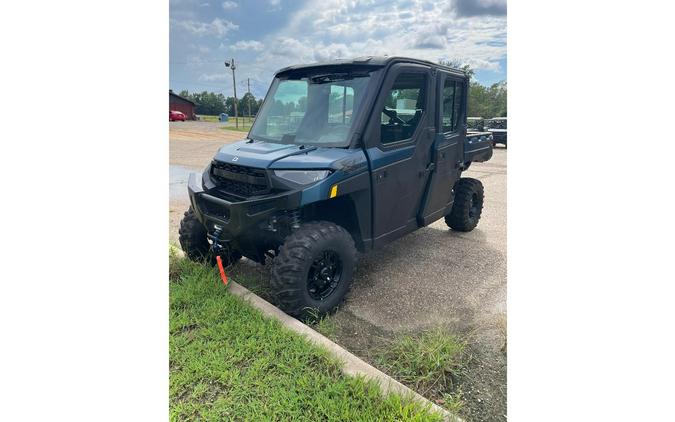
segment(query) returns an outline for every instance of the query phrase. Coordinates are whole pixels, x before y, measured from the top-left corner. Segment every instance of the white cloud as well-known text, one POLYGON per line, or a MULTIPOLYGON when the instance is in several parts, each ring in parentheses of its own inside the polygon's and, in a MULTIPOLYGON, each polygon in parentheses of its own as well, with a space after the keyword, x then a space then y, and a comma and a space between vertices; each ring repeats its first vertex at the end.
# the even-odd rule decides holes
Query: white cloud
POLYGON ((314 0, 309 2, 291 17, 288 24, 276 34, 271 34, 263 40, 264 52, 258 58, 258 64, 264 67, 265 60, 274 59, 275 68, 294 63, 367 55, 401 55, 436 61, 440 59, 457 59, 469 64, 477 70, 499 70, 499 61, 506 57, 506 17, 493 15, 494 6, 500 7, 504 0, 481 0, 480 6, 487 12, 480 16, 459 16, 456 10, 455 0, 438 1, 422 0, 393 0, 385 4, 371 0, 362 1, 346 0, 314 0))
POLYGON ((235 51, 261 51, 264 47, 262 43, 258 41, 254 40, 240 40, 229 47, 235 51))
POLYGON ((231 77, 232 76, 225 73, 214 73, 212 74, 202 74, 199 76, 199 80, 204 81, 220 81, 225 80, 229 77, 231 77))
MULTIPOLYGON (((218 81, 226 83, 231 74, 224 71, 222 62, 214 59, 234 57, 237 61, 237 77, 258 79, 254 88, 256 95, 262 95, 274 72, 289 65, 368 55, 400 55, 436 61, 442 60, 456 60, 470 65, 473 69, 501 72, 500 61, 506 58, 506 16, 498 13, 504 0, 476 0, 478 9, 472 11, 466 9, 467 0, 390 0, 385 3, 378 0, 309 0, 288 16, 278 16, 285 21, 284 25, 273 32, 261 27, 256 40, 242 39, 231 33, 239 26, 220 17, 203 23, 196 15, 182 14, 172 11, 172 31, 179 30, 189 32, 195 45, 208 45, 212 51, 200 55, 199 61, 190 57, 196 50, 185 53, 191 75, 181 77, 211 82, 218 81)), ((284 5, 280 0, 267 0, 262 7, 279 8, 284 5)), ((243 20, 237 24, 244 26, 247 21, 243 20)))
POLYGON ((238 3, 234 2, 236 1, 227 0, 222 3, 222 7, 224 10, 228 10, 233 9, 238 7, 238 3))
POLYGON ((268 0, 268 3, 270 7, 268 11, 276 11, 281 10, 281 0, 268 0))
POLYGON ((208 35, 225 36, 229 31, 236 30, 240 27, 227 20, 218 18, 214 18, 210 23, 191 20, 171 20, 171 24, 193 34, 201 36, 208 35))

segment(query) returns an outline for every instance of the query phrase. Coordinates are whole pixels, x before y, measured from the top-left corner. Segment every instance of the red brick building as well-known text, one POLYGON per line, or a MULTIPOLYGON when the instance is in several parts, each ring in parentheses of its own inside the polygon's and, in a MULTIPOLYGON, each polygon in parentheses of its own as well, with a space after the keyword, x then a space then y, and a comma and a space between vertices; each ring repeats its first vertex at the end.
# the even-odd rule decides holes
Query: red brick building
POLYGON ((176 94, 171 90, 169 90, 169 111, 179 111, 185 114, 187 119, 194 120, 196 117, 194 110, 195 108, 195 103, 190 100, 180 96, 176 94))

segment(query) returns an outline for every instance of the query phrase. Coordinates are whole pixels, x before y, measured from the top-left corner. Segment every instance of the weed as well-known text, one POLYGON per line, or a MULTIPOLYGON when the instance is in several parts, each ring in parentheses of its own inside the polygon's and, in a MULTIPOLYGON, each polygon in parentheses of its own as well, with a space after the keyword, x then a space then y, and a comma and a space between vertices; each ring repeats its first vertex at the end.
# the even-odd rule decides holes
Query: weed
POLYGON ((417 335, 404 335, 394 338, 377 354, 376 359, 379 364, 385 371, 395 378, 410 386, 421 394, 427 396, 436 397, 452 390, 465 365, 465 343, 455 336, 440 329, 436 329, 417 335))
POLYGON ((314 325, 315 329, 322 334, 327 337, 333 339, 335 338, 338 327, 335 319, 330 316, 324 316, 317 321, 314 325))

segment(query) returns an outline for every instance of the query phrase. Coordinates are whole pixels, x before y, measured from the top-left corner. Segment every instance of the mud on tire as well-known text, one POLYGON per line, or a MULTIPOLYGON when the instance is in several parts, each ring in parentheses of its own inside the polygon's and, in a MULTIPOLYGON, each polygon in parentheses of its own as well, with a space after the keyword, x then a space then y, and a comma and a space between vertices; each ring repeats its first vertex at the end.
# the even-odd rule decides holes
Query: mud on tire
POLYGON ((479 180, 471 178, 460 178, 455 185, 455 197, 453 206, 450 214, 445 217, 445 221, 448 226, 454 230, 466 232, 473 230, 478 225, 482 210, 484 198, 484 191, 482 183, 479 180))
POLYGON ((342 227, 330 222, 319 221, 306 223, 287 237, 272 265, 271 288, 279 307, 286 313, 301 318, 329 313, 339 305, 349 289, 356 261, 357 252, 351 235, 342 227))

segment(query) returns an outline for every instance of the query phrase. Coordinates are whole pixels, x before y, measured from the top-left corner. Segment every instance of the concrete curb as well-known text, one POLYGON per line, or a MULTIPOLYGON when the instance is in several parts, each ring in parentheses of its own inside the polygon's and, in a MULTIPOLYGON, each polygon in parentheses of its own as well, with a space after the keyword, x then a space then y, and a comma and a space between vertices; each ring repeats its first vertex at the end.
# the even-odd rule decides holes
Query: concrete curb
MULTIPOLYGON (((288 315, 276 307, 234 281, 228 280, 229 291, 233 294, 246 300, 253 306, 258 309, 266 316, 276 319, 289 329, 303 336, 314 344, 326 349, 335 357, 343 362, 342 373, 352 376, 362 376, 366 379, 373 380, 379 384, 383 394, 395 393, 412 399, 424 405, 429 405, 431 409, 443 415, 446 421, 459 422, 464 422, 462 419, 437 405, 351 353, 329 339, 298 320, 288 315)), ((181 256, 183 256, 182 251, 171 248, 181 256)))
POLYGON ((324 347, 334 356, 343 362, 343 374, 354 376, 359 375, 377 382, 380 386, 384 394, 395 393, 412 399, 424 405, 430 405, 431 409, 445 416, 445 421, 463 422, 463 420, 441 407, 367 363, 324 336, 298 320, 288 315, 276 307, 237 283, 230 280, 228 284, 231 293, 246 300, 268 317, 276 319, 289 329, 304 336, 314 344, 324 347))

